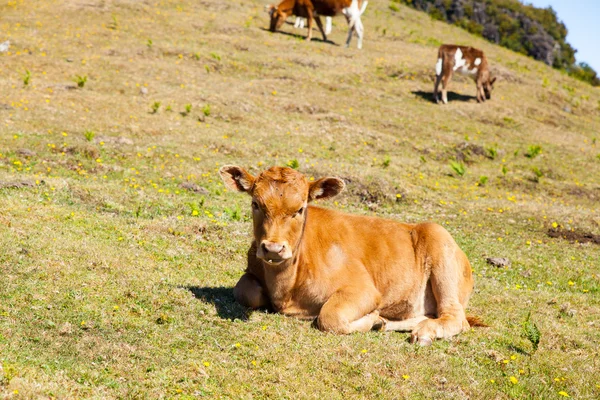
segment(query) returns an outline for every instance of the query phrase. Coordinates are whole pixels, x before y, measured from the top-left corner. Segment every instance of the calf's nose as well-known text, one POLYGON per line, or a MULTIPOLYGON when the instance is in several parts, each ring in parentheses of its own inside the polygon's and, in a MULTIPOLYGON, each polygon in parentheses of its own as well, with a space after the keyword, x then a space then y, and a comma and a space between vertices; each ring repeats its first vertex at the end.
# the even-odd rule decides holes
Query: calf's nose
POLYGON ((270 253, 279 254, 284 250, 284 245, 280 243, 271 242, 267 241, 263 241, 262 244, 263 251, 266 253, 270 253))

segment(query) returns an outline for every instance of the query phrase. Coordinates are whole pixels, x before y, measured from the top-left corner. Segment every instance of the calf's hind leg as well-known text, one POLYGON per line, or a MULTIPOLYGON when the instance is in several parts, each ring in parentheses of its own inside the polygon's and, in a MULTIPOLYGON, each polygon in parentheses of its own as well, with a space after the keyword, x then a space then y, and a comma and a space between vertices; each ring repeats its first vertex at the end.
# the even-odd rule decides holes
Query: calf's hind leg
POLYGON ((445 105, 446 104, 448 103, 447 90, 451 77, 451 75, 444 74, 442 77, 442 101, 445 105))
POLYGON ((316 324, 319 329, 324 331, 341 334, 348 334, 354 332, 365 332, 370 330, 379 319, 379 314, 376 310, 379 304, 381 296, 377 290, 374 288, 346 288, 339 290, 332 295, 323 306, 317 319, 316 324))
POLYGON ((472 280, 470 267, 462 251, 453 243, 446 243, 437 258, 432 260, 431 285, 433 293, 437 306, 437 318, 428 318, 419 323, 413 330, 411 336, 412 343, 417 342, 422 345, 427 345, 437 338, 450 338, 465 330, 469 330, 469 324, 466 319, 464 307, 466 306, 472 287, 472 280))
POLYGON ((434 100, 437 104, 438 103, 440 102, 439 93, 439 86, 442 79, 442 75, 440 74, 436 76, 436 79, 434 87, 434 100))
POLYGON ((323 27, 322 22, 319 16, 315 16, 315 20, 320 31, 322 35, 324 41, 326 42, 327 40, 326 32, 323 27))

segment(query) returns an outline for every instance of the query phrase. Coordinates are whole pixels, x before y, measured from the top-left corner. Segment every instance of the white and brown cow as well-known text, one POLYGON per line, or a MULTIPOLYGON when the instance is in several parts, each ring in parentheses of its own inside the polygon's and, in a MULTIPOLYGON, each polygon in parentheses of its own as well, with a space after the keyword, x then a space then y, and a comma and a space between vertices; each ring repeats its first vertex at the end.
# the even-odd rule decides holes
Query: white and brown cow
POLYGON ((348 47, 355 31, 358 37, 358 42, 357 47, 361 50, 364 32, 361 16, 364 12, 369 0, 283 0, 276 6, 270 5, 266 7, 266 11, 271 15, 270 29, 273 33, 280 27, 289 16, 294 15, 298 17, 306 18, 308 27, 307 42, 312 39, 313 18, 316 23, 323 37, 323 41, 327 41, 327 35, 329 28, 324 29, 320 16, 332 17, 341 14, 345 16, 349 27, 346 45, 348 47))
POLYGON ((436 65, 436 80, 434 90, 434 100, 438 103, 440 102, 439 93, 439 84, 442 83, 442 96, 441 101, 446 105, 448 101, 447 96, 447 88, 452 76, 455 71, 464 74, 470 75, 474 78, 477 88, 477 102, 483 102, 491 97, 491 93, 496 78, 491 76, 488 61, 483 51, 471 47, 452 45, 443 45, 439 47, 438 58, 436 65))

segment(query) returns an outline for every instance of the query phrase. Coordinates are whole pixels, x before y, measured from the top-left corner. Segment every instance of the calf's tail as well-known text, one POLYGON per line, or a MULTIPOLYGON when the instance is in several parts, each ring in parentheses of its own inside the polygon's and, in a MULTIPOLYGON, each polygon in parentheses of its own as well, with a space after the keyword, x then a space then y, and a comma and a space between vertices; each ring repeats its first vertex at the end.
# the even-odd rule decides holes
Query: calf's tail
POLYGON ((482 319, 476 316, 468 316, 466 317, 468 324, 469 322, 470 327, 489 327, 489 325, 485 324, 482 319))

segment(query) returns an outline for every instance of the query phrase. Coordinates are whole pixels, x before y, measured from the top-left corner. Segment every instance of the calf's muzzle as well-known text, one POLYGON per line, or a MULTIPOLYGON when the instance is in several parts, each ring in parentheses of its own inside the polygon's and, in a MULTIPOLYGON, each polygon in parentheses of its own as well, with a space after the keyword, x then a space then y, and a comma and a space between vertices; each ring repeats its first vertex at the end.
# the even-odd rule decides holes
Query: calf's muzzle
POLYGON ((291 258, 291 253, 287 244, 285 243, 281 243, 264 240, 261 244, 257 252, 257 257, 266 261, 273 264, 279 263, 291 258))

